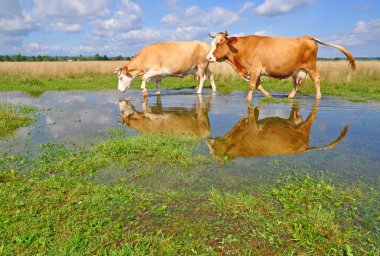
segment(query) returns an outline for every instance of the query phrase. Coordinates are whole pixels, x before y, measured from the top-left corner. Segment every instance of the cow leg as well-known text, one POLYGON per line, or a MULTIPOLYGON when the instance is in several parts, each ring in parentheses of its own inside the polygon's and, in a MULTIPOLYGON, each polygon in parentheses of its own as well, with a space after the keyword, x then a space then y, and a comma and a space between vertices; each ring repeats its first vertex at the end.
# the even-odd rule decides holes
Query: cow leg
POLYGON ((257 89, 257 85, 260 84, 259 77, 259 73, 255 74, 256 73, 252 73, 250 79, 249 84, 247 97, 246 98, 247 102, 251 102, 252 98, 253 90, 255 86, 257 89))
POLYGON ((160 95, 161 94, 160 90, 161 84, 161 80, 157 80, 156 82, 156 86, 157 92, 156 90, 156 95, 160 95))
POLYGON ((148 91, 146 87, 147 79, 144 78, 142 81, 141 87, 144 97, 147 96, 148 96, 148 91))
POLYGON ((207 77, 208 77, 211 83, 212 91, 215 92, 216 92, 216 87, 213 74, 209 69, 207 66, 206 74, 207 72, 207 77))
POLYGON ((198 85, 196 93, 199 94, 203 91, 202 90, 204 83, 207 78, 207 71, 208 63, 206 60, 206 62, 198 64, 197 69, 197 73, 199 77, 199 87, 198 85))
POLYGON ((321 98, 320 83, 320 78, 318 73, 314 68, 313 70, 309 70, 309 74, 315 85, 316 89, 316 99, 320 99, 321 98))
POLYGON ((294 98, 296 93, 298 90, 300 84, 302 80, 297 77, 293 77, 293 89, 289 95, 288 98, 294 98))
POLYGON ((265 90, 261 85, 261 80, 259 76, 258 78, 255 86, 257 90, 258 90, 266 97, 270 98, 272 97, 270 93, 265 90))
POLYGON ((206 75, 204 73, 203 76, 200 77, 200 80, 198 88, 197 86, 198 90, 195 92, 198 94, 200 94, 202 91, 203 86, 206 79, 206 75))

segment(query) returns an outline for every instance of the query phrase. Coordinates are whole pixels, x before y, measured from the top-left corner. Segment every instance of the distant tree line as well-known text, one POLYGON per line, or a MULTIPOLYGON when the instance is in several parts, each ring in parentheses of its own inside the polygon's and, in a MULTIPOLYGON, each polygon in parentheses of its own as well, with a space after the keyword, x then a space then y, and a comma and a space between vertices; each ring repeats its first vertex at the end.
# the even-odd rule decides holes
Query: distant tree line
POLYGON ((44 61, 102 61, 123 60, 129 60, 133 57, 127 57, 119 55, 117 56, 109 57, 106 55, 100 56, 102 55, 97 54, 90 56, 78 55, 80 56, 50 56, 46 55, 28 56, 18 54, 16 55, 0 55, 0 62, 11 61, 9 62, 14 62, 29 61, 33 62, 44 61))

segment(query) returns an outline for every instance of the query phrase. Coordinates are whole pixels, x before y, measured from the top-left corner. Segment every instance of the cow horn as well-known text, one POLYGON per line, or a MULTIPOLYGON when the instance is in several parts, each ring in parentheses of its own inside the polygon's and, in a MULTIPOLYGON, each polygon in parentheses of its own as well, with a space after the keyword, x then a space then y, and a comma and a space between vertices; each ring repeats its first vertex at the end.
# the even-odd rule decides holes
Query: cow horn
POLYGON ((214 38, 217 36, 213 35, 209 32, 209 37, 214 38))
POLYGON ((225 29, 225 36, 227 37, 229 35, 227 31, 225 29))

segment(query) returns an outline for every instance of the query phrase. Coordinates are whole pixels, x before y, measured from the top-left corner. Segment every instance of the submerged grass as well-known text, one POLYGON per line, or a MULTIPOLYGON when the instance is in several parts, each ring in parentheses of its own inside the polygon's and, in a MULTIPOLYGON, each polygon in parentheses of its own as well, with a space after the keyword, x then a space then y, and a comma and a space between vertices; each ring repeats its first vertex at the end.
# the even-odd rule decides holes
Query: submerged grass
POLYGON ((377 191, 368 192, 353 186, 339 187, 325 177, 292 176, 280 177, 277 183, 258 187, 249 187, 239 191, 231 191, 221 184, 217 187, 206 186, 182 187, 180 181, 182 177, 191 178, 197 183, 197 175, 219 165, 198 152, 198 142, 192 138, 183 138, 154 135, 123 138, 121 133, 114 138, 94 145, 88 150, 80 151, 52 144, 45 145, 35 154, 30 156, 3 154, 0 160, 0 255, 58 254, 63 255, 192 255, 291 255, 295 254, 326 255, 377 255, 380 249, 380 237, 376 232, 380 219, 376 219, 376 214, 363 225, 360 204, 370 196, 375 199, 379 195, 377 191), (96 176, 110 167, 109 172, 124 168, 126 175, 112 186, 95 183, 96 176), (153 182, 161 182, 164 176, 171 176, 177 185, 165 187, 148 187, 153 182))
POLYGON ((25 127, 35 123, 36 119, 36 108, 27 106, 4 105, 0 105, 0 139, 11 134, 17 129, 21 127, 25 127))
MULTIPOLYGON (((114 69, 125 64, 126 62, 115 61, 103 62, 93 62, 50 62, 0 63, 0 91, 24 91, 34 95, 39 95, 48 90, 87 90, 116 89, 117 85, 116 75, 113 73, 114 69)), ((353 72, 349 70, 347 61, 317 61, 318 69, 320 73, 322 95, 332 95, 345 97, 352 101, 366 101, 371 100, 380 101, 380 61, 357 61, 357 70, 353 72)), ((246 91, 248 87, 248 83, 236 75, 235 71, 226 63, 218 63, 210 65, 215 75, 217 87, 221 93, 227 93, 232 90, 241 90, 246 91)), ((292 79, 279 80, 265 77, 262 80, 263 87, 270 92, 278 91, 288 93, 292 90, 292 79)), ((195 88, 198 82, 191 76, 184 79, 178 78, 167 78, 163 79, 162 88, 195 88)), ((307 77, 300 87, 299 93, 315 94, 315 89, 311 80, 307 77)), ((131 88, 139 89, 141 80, 137 79, 131 88)), ((147 86, 152 89, 156 86, 151 84, 147 86)), ((206 86, 210 86, 209 82, 206 82, 206 86)))

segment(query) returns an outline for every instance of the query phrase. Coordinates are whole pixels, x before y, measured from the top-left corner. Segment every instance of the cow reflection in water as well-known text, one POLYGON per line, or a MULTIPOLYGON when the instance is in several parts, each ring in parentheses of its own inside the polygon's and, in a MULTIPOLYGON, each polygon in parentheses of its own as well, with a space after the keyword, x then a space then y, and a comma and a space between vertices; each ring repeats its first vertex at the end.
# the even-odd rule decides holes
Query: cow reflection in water
POLYGON ((197 102, 193 108, 175 107, 177 108, 163 108, 161 102, 160 96, 157 96, 156 102, 156 106, 148 106, 148 102, 145 98, 142 103, 142 112, 139 111, 132 105, 131 100, 119 100, 120 115, 121 123, 125 124, 130 127, 138 130, 143 134, 168 134, 184 136, 189 135, 201 138, 210 136, 210 124, 208 116, 208 112, 212 101, 212 98, 204 102, 202 95, 197 95, 197 102))
POLYGON ((319 147, 309 147, 309 139, 312 126, 317 117, 319 100, 316 100, 311 112, 307 119, 304 122, 299 112, 298 104, 293 104, 288 119, 277 117, 270 117, 259 120, 260 106, 253 109, 252 105, 248 107, 248 116, 242 118, 224 137, 209 138, 207 141, 211 154, 218 158, 222 158, 226 157, 232 159, 238 157, 246 157, 293 154, 306 152, 312 150, 327 149, 336 146, 345 136, 348 130, 348 125, 344 126, 339 137, 328 145, 319 147))

